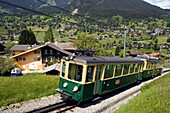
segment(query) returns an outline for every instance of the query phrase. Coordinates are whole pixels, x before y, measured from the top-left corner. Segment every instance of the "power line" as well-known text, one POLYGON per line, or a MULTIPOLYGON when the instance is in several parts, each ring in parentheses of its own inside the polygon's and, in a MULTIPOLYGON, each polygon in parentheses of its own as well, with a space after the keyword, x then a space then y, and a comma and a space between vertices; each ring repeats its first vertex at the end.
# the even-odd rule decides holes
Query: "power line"
POLYGON ((16 7, 29 11, 43 15, 48 16, 53 18, 54 17, 47 14, 37 11, 30 9, 17 5, 13 4, 0 0, 1 3, 15 7, 16 7))
MULTIPOLYGON (((50 15, 37 11, 27 8, 17 5, 7 2, 0 0, 1 3, 15 7, 16 7, 29 11, 39 14, 47 16, 53 18, 57 18, 55 17, 50 15)), ((87 27, 77 23, 72 22, 65 20, 65 21, 70 23, 75 24, 82 27, 87 28, 87 27)), ((88 28, 91 29, 93 28, 88 28)))

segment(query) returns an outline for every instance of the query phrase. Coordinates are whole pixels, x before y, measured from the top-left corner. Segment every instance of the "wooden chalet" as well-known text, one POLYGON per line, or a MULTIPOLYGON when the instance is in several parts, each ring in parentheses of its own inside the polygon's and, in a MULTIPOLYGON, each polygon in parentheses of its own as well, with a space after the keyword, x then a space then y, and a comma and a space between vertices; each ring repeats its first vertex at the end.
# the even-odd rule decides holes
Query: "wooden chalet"
POLYGON ((71 47, 72 46, 68 43, 49 43, 49 44, 38 46, 21 45, 17 45, 13 46, 10 50, 12 51, 11 58, 13 58, 16 64, 23 70, 43 70, 48 66, 54 64, 58 62, 60 62, 60 60, 63 56, 67 56, 72 55, 72 52, 74 52, 75 48, 71 47))

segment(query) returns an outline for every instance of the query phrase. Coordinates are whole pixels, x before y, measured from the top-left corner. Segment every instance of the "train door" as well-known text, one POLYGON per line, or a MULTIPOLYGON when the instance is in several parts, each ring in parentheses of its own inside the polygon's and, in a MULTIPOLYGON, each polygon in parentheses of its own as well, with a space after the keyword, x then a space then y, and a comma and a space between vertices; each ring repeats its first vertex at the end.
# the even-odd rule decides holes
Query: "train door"
POLYGON ((93 94, 96 95, 94 94, 99 94, 100 83, 100 79, 102 74, 102 65, 98 65, 96 71, 95 81, 94 90, 93 94))

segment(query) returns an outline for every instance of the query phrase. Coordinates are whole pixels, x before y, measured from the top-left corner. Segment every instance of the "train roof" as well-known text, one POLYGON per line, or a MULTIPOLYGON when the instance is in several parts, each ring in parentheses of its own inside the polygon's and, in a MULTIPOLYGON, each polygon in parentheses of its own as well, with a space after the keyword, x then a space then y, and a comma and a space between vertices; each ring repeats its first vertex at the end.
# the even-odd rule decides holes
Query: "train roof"
POLYGON ((89 64, 97 64, 112 63, 140 63, 145 62, 143 60, 131 58, 122 58, 108 57, 96 57, 82 56, 77 56, 73 59, 69 61, 72 61, 80 63, 89 64))
POLYGON ((147 56, 145 55, 137 55, 136 59, 140 59, 144 61, 153 62, 163 62, 160 58, 147 56))
MULTIPOLYGON (((148 61, 148 62, 164 62, 160 58, 159 60, 153 60, 153 59, 140 59, 140 60, 143 60, 143 61, 148 61)), ((138 58, 139 59, 139 58, 138 58)))

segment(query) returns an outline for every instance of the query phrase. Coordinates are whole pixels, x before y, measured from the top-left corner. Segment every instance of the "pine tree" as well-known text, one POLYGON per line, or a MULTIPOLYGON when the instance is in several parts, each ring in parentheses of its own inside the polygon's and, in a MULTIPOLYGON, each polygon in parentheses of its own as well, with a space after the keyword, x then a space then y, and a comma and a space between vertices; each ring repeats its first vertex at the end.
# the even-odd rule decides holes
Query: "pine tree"
POLYGON ((36 38, 33 32, 34 31, 28 30, 23 30, 20 35, 18 40, 19 42, 19 44, 29 44, 30 45, 37 44, 36 38))
POLYGON ((133 44, 129 43, 129 49, 132 49, 132 45, 133 44))
POLYGON ((138 43, 138 47, 136 48, 140 49, 141 47, 141 43, 138 43))
POLYGON ((119 54, 121 50, 119 45, 118 45, 115 51, 115 56, 119 56, 119 54))
POLYGON ((51 41, 49 42, 54 42, 53 32, 52 31, 51 26, 47 31, 45 35, 44 40, 46 42, 51 41))

